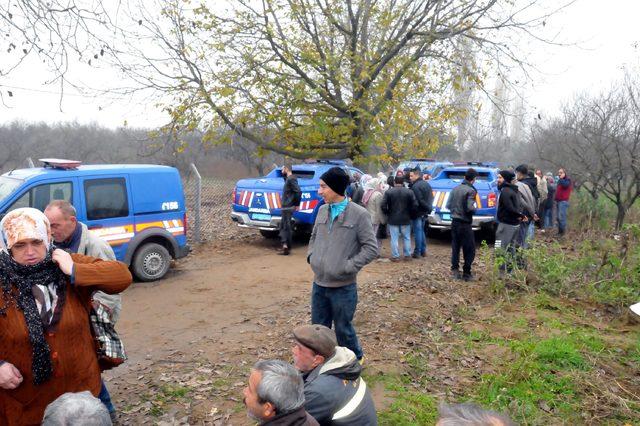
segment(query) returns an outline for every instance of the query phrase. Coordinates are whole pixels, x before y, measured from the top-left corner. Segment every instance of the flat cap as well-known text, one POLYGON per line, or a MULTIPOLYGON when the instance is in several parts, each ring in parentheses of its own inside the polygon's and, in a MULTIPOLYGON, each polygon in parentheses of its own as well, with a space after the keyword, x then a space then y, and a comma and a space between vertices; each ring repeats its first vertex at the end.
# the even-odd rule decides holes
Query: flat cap
POLYGON ((313 324, 311 325, 304 325, 296 327, 293 331, 294 338, 300 343, 326 358, 327 359, 332 357, 335 353, 335 348, 337 345, 336 333, 331 329, 319 324, 313 324))

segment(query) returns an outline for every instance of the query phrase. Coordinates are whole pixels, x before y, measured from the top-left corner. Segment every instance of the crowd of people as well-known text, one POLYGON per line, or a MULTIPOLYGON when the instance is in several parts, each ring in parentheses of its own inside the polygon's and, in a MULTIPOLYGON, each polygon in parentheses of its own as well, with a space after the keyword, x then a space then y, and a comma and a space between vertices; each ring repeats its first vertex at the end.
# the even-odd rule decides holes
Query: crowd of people
MULTIPOLYGON (((117 261, 109 245, 89 233, 86 226, 78 221, 73 206, 65 201, 54 201, 43 212, 30 208, 13 209, 0 222, 0 413, 0 425, 61 424, 109 425, 118 418, 100 372, 127 359, 114 327, 120 313, 120 294, 133 280, 127 266, 117 261)), ((310 324, 293 329, 292 364, 281 360, 259 360, 253 367, 243 393, 248 415, 265 425, 376 425, 377 417, 372 395, 361 375, 365 357, 353 323, 358 301, 357 275, 364 266, 379 257, 383 241, 389 236, 392 262, 415 260, 427 256, 426 221, 433 205, 433 191, 418 168, 404 176, 368 175, 351 178, 341 167, 333 167, 321 176, 318 194, 323 198, 308 245, 307 260, 313 272, 310 324), (398 248, 402 239, 402 257, 398 248)), ((496 246, 504 260, 502 268, 508 272, 523 259, 517 253, 528 246, 536 221, 544 230, 557 220, 559 236, 566 232, 567 210, 573 184, 562 168, 556 178, 520 165, 514 170, 499 171, 496 246)), ((452 219, 451 273, 455 279, 473 280, 472 266, 476 249, 471 224, 475 210, 477 172, 470 167, 460 185, 453 189, 447 203, 452 219), (464 260, 460 271, 460 249, 464 260)), ((512 424, 507 417, 467 404, 441 407, 440 425, 475 424, 512 424)), ((289 165, 284 167, 283 206, 290 224, 281 224, 282 254, 289 254, 291 247, 290 218, 300 200, 300 189, 289 165)))

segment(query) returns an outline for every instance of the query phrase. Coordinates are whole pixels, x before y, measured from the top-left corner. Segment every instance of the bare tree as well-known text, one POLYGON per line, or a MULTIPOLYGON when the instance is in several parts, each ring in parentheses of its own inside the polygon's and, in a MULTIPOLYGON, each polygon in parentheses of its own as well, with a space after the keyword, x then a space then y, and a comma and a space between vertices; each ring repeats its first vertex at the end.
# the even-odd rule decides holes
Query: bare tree
POLYGON ((626 214, 640 196, 640 110, 638 102, 640 91, 638 79, 627 78, 625 82, 615 86, 610 90, 597 96, 580 95, 564 108, 562 117, 554 120, 544 127, 540 125, 534 128, 533 141, 538 150, 540 158, 555 166, 567 168, 571 175, 593 194, 601 194, 614 203, 617 209, 615 226, 618 230, 624 223, 626 214))

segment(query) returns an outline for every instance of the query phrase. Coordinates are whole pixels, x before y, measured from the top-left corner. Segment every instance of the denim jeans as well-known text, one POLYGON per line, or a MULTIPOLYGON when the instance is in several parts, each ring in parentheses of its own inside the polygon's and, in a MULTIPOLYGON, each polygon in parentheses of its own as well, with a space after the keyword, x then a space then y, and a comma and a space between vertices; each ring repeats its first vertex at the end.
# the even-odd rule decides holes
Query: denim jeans
POLYGON ((553 217, 553 208, 546 208, 544 212, 544 228, 549 228, 553 227, 552 219, 553 217))
POLYGON ((320 286, 313 282, 311 305, 311 320, 312 324, 320 324, 325 326, 331 328, 333 323, 337 339, 338 345, 346 347, 353 351, 358 359, 362 359, 363 353, 354 328, 352 323, 358 300, 357 287, 355 283, 346 286, 334 288, 320 286))
POLYGON ((426 253, 426 245, 425 222, 425 217, 422 216, 412 220, 411 225, 412 232, 414 237, 415 246, 414 251, 414 255, 422 255, 426 253))
POLYGON ((533 239, 535 235, 535 224, 532 220, 531 222, 530 220, 527 232, 527 240, 529 241, 533 240, 533 239))
POLYGON ((563 235, 566 230, 567 222, 567 213, 569 206, 569 201, 558 201, 558 223, 559 233, 563 235))
POLYGON ((103 380, 101 380, 101 389, 99 394, 98 397, 100 400, 105 406, 110 413, 114 412, 116 410, 115 409, 112 403, 110 395, 103 380))
POLYGON ((393 258, 399 258, 399 251, 398 240, 400 235, 402 235, 403 241, 403 254, 407 257, 411 256, 411 225, 388 225, 390 234, 391 244, 391 250, 393 258))

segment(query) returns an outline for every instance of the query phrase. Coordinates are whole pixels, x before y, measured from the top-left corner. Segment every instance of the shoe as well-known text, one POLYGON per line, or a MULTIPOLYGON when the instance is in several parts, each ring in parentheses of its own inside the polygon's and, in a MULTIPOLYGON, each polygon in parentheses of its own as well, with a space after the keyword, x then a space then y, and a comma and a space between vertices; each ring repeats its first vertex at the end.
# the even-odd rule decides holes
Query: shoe
POLYGON ((364 361, 365 359, 364 354, 362 357, 358 359, 358 363, 362 366, 364 365, 364 361))
POLYGON ((426 252, 423 253, 422 252, 420 256, 424 258, 425 256, 426 258, 426 252))
POLYGON ((396 257, 392 257, 391 259, 390 257, 390 261, 395 263, 400 261, 400 258, 396 257))
POLYGON ((451 270, 451 278, 456 280, 460 280, 462 276, 461 277, 461 272, 458 270, 451 270))
POLYGON ((283 245, 281 249, 280 249, 278 254, 283 255, 288 255, 290 254, 290 250, 288 246, 284 245, 283 245))
POLYGON ((405 262, 410 262, 412 259, 412 257, 410 256, 404 256, 403 259, 405 262))
POLYGON ((109 412, 110 418, 112 422, 113 425, 117 425, 118 423, 118 416, 117 411, 114 410, 109 412))
POLYGON ((411 255, 412 258, 417 259, 421 256, 415 253, 411 255))
POLYGON ((469 282, 474 281, 474 277, 473 274, 469 273, 469 274, 464 273, 462 276, 462 280, 466 282, 469 282))

